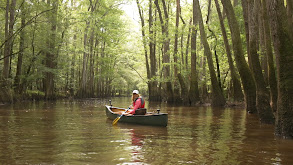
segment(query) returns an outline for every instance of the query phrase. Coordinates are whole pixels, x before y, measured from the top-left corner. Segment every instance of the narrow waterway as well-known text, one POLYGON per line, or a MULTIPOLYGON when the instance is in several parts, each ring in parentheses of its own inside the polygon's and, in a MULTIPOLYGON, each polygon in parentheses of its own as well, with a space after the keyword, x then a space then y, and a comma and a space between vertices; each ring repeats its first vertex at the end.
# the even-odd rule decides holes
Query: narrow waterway
MULTIPOLYGON (((244 109, 234 108, 188 107, 169 106, 163 103, 145 103, 149 111, 159 110, 169 114, 168 127, 143 126, 119 123, 112 127, 112 121, 106 118, 104 105, 108 104, 108 100, 93 99, 87 100, 48 102, 27 102, 10 105, 0 105, 0 164, 104 164, 186 164, 293 164, 293 140, 278 139, 274 135, 274 127, 270 125, 264 125, 259 123, 257 116, 246 113, 244 109)), ((130 103, 130 98, 113 98, 112 102, 113 106, 126 108, 130 103)))

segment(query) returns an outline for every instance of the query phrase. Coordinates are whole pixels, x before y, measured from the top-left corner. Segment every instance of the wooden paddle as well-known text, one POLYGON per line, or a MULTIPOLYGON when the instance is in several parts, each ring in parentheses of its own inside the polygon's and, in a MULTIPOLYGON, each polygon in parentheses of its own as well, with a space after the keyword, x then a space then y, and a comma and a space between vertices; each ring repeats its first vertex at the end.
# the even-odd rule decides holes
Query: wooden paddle
POLYGON ((115 125, 120 119, 124 114, 125 113, 131 108, 129 107, 130 108, 126 109, 127 110, 120 115, 120 116, 113 120, 112 125, 115 125))

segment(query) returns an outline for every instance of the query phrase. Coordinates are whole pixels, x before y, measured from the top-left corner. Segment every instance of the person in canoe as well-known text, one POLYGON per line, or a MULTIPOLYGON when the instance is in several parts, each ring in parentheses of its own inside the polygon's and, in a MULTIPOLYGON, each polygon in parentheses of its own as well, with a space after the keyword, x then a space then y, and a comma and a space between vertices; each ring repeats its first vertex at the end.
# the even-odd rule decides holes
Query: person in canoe
POLYGON ((131 106, 130 105, 131 110, 130 108, 126 113, 126 115, 144 115, 146 113, 146 109, 144 108, 145 106, 145 102, 143 98, 139 95, 139 91, 138 90, 134 90, 132 93, 132 102, 133 102, 131 106))

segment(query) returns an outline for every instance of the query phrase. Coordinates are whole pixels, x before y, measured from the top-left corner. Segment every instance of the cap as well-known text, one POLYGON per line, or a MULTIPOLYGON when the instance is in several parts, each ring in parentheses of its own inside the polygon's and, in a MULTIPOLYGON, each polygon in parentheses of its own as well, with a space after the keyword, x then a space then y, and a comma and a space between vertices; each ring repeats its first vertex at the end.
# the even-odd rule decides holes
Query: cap
POLYGON ((139 94, 139 91, 137 90, 133 90, 133 92, 131 93, 135 94, 139 94))

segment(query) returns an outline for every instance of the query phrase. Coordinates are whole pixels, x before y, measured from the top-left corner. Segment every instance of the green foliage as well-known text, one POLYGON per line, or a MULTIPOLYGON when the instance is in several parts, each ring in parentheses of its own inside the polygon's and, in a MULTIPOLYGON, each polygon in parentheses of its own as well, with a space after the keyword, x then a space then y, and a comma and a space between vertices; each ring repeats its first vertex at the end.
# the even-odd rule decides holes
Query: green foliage
MULTIPOLYGON (((152 4, 153 16, 152 37, 150 31, 149 22, 149 1, 139 0, 145 23, 143 29, 136 9, 137 20, 133 21, 133 18, 125 17, 125 13, 122 9, 123 4, 136 5, 136 1, 128 0, 100 0, 86 1, 80 0, 74 1, 66 0, 61 2, 52 0, 49 5, 46 1, 32 0, 28 1, 17 1, 16 7, 17 17, 15 24, 12 49, 15 54, 11 59, 11 87, 16 76, 20 38, 20 32, 24 32, 24 45, 22 65, 22 69, 20 77, 25 89, 45 92, 46 74, 53 73, 54 91, 58 91, 58 95, 67 95, 69 90, 73 90, 73 94, 85 93, 83 96, 108 96, 116 90, 128 92, 135 88, 147 93, 148 89, 147 83, 151 81, 162 83, 175 80, 174 69, 176 65, 188 86, 191 70, 191 46, 187 44, 187 38, 191 27, 190 22, 192 15, 192 1, 186 0, 181 1, 181 12, 178 30, 175 25, 176 13, 176 1, 165 0, 168 10, 168 37, 162 34, 162 26, 154 3, 152 4), (149 45, 151 41, 155 44, 156 72, 152 78, 147 80, 146 59, 150 62, 149 45), (163 43, 169 40, 169 52, 170 63, 163 63, 163 43), (171 77, 164 76, 164 68, 167 66, 171 68, 171 77), (178 53, 174 53, 176 31, 178 31, 178 53), (21 27, 21 14, 25 14, 26 27, 21 27), (58 7, 54 8, 53 2, 59 2, 58 7), (141 30, 145 32, 145 38, 141 37, 141 30), (48 65, 50 61, 57 66, 48 65), (143 40, 147 44, 144 49, 143 40), (178 60, 174 63, 174 55, 178 60), (49 55, 54 56, 49 60, 49 55)), ((208 40, 213 56, 214 65, 216 67, 215 50, 218 56, 221 76, 221 82, 225 83, 223 88, 227 88, 230 78, 227 74, 229 69, 218 17, 213 0, 208 22, 206 22, 208 13, 208 1, 201 1, 201 9, 208 40)), ((205 59, 200 37, 198 32, 197 41, 197 73, 200 86, 211 84, 205 59)), ((0 44, 5 42, 5 13, 6 1, 0 0, 0 44)), ((235 7, 235 12, 240 23, 242 42, 246 44, 244 21, 241 6, 235 7)), ((3 67, 3 60, 0 60, 0 72, 3 67)), ((229 30, 227 30, 228 39, 232 38, 229 30)), ((0 59, 3 55, 3 46, 0 51, 0 59)), ((163 12, 162 1, 158 1, 163 12)), ((228 29, 227 19, 224 26, 228 29)))
POLYGON ((29 98, 43 98, 45 95, 45 93, 41 91, 37 90, 27 90, 26 93, 27 94, 29 98))
MULTIPOLYGON (((129 40, 135 38, 129 30, 132 25, 128 23, 130 21, 123 16, 123 11, 119 8, 124 2, 119 0, 115 0, 89 1, 64 1, 58 4, 58 9, 54 10, 54 6, 42 1, 30 0, 32 1, 17 2, 16 8, 19 15, 25 14, 26 27, 20 27, 20 23, 21 19, 17 19, 14 28, 17 32, 13 39, 13 52, 19 52, 20 31, 24 32, 24 45, 25 49, 23 50, 22 71, 20 77, 25 89, 33 89, 26 92, 30 95, 36 95, 36 91, 44 91, 41 81, 47 81, 44 79, 46 74, 53 73, 54 77, 55 91, 59 91, 58 96, 62 93, 67 93, 70 88, 77 92, 81 83, 82 70, 86 71, 87 80, 86 84, 88 88, 94 89, 98 83, 109 81, 112 82, 99 88, 108 88, 109 84, 117 89, 127 90, 139 82, 135 72, 120 61, 126 60, 121 54, 128 54, 127 52, 134 51, 131 56, 137 53, 137 47, 128 47, 130 42, 137 42, 129 40), (53 55, 52 61, 57 66, 49 66, 46 61, 48 61, 48 53, 53 55), (94 78, 94 84, 90 84, 91 78, 94 78), (55 23, 56 30, 51 29, 55 23), (22 4, 24 10, 19 10, 22 4), (16 30, 22 28, 22 30, 16 30)), ((1 0, 0 11, 0 43, 3 44, 5 40, 4 35, 6 1, 1 0)), ((11 76, 15 77, 18 59, 16 55, 11 62, 11 76)), ((0 68, 3 67, 2 61, 0 61, 0 68)), ((3 52, 1 47, 0 58, 3 52)), ((142 67, 144 61, 140 61, 142 67)), ((136 63, 135 60, 130 63, 136 63)), ((98 95, 98 91, 94 92, 98 95)))

